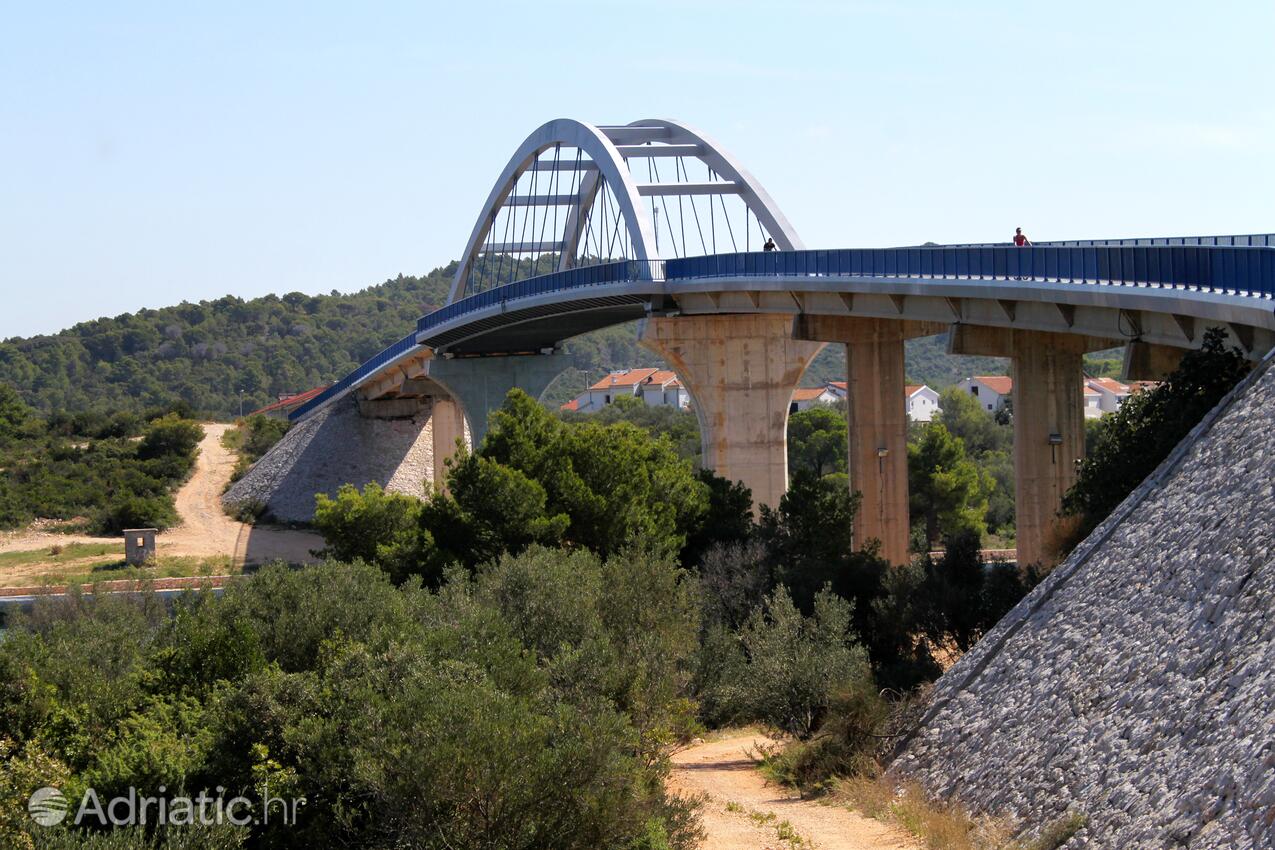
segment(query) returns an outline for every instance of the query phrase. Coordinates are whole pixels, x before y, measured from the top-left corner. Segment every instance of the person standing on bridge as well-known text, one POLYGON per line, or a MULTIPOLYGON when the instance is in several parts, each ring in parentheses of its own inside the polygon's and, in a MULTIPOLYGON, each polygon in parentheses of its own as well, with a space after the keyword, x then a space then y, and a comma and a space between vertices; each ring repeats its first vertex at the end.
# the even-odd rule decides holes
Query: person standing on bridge
POLYGON ((771 252, 779 250, 772 237, 768 237, 766 242, 763 247, 764 252, 771 252))
POLYGON ((1027 247, 1033 245, 1023 232, 1021 227, 1017 227, 1013 240, 1013 244, 1017 247, 1027 247))

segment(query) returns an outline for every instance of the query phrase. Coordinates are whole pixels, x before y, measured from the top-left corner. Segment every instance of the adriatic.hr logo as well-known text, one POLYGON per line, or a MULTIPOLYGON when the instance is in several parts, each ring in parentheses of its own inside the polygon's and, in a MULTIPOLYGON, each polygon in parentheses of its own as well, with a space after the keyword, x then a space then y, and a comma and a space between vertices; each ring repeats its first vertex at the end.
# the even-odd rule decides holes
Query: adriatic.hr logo
MULTIPOLYGON (((253 798, 241 795, 227 798, 224 787, 218 786, 214 797, 205 790, 194 796, 165 796, 166 786, 159 786, 159 796, 140 795, 136 788, 129 787, 127 794, 103 801, 93 788, 86 789, 71 822, 78 826, 171 826, 229 824, 237 826, 268 825, 272 821, 289 826, 295 824, 299 808, 307 803, 304 797, 283 799, 270 796, 268 785, 262 785, 255 798, 261 802, 260 810, 253 798)), ((58 787, 44 786, 30 794, 27 807, 33 822, 44 827, 58 826, 71 814, 71 803, 58 787)))

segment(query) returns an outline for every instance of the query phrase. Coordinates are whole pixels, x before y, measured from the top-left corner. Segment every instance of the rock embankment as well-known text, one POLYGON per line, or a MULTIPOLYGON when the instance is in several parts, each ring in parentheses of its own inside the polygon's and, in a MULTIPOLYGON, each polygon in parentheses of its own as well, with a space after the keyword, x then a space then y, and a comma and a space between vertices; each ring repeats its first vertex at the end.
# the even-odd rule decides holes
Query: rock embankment
POLYGON ((1268 361, 1215 414, 1119 511, 937 683, 928 715, 891 770, 917 779, 935 795, 957 798, 975 810, 1015 816, 1040 825, 1075 810, 1088 816, 1088 825, 1065 846, 1116 848, 1275 848, 1275 370, 1268 361))
POLYGON ((341 485, 349 483, 361 488, 373 480, 388 490, 422 497, 434 479, 432 414, 428 403, 415 417, 398 419, 366 418, 360 415, 352 397, 336 403, 294 427, 236 483, 222 497, 228 507, 250 502, 265 506, 271 516, 280 522, 308 522, 313 519, 316 493, 334 494, 341 485))

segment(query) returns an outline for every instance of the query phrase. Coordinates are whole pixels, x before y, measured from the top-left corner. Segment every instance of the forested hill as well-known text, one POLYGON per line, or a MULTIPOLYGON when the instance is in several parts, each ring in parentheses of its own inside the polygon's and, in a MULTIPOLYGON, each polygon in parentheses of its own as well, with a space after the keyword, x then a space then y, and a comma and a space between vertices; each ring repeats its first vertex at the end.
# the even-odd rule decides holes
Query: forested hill
POLYGON ((232 296, 88 321, 54 335, 10 339, 0 343, 0 380, 15 387, 29 404, 43 411, 74 411, 102 407, 143 411, 185 400, 195 412, 224 418, 238 412, 242 389, 246 411, 274 401, 278 393, 300 391, 336 379, 386 345, 407 333, 421 314, 445 302, 455 263, 419 277, 404 275, 354 293, 311 296, 297 292, 246 300, 232 296))
MULTIPOLYGON (((266 405, 285 392, 298 392, 333 381, 412 329, 418 316, 444 303, 456 266, 454 262, 422 276, 400 276, 351 294, 309 295, 298 292, 246 300, 233 296, 93 320, 52 335, 0 341, 0 382, 12 385, 30 405, 45 412, 103 409, 145 412, 185 402, 193 414, 225 419, 239 413, 241 392, 245 412, 266 405)), ((609 369, 663 365, 638 345, 632 325, 601 330, 569 341, 566 349, 577 355, 581 369, 567 371, 545 395, 546 403, 566 401, 609 369)), ((944 352, 942 337, 908 342, 908 378, 942 388, 966 374, 1003 374, 1004 362, 985 358, 950 358, 944 352)), ((805 384, 844 378, 844 363, 835 346, 828 346, 808 371, 805 384)))

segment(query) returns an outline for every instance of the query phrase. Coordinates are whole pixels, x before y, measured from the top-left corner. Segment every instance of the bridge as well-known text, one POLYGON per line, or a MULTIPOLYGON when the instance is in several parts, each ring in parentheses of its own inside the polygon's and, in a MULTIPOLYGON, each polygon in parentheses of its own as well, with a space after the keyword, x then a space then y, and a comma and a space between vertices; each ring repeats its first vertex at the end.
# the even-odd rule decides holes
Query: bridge
POLYGON ((845 346, 848 391, 850 486, 864 495, 854 529, 856 543, 876 538, 891 562, 906 562, 908 538, 904 341, 947 331, 951 353, 1009 357, 1015 378, 1014 423, 1019 561, 1050 562, 1069 528, 1057 512, 1084 449, 1082 355, 1122 344, 1129 378, 1156 379, 1173 370, 1183 351, 1200 345, 1204 329, 1219 326, 1253 360, 1275 346, 1275 235, 1097 240, 1043 243, 1027 248, 996 244, 809 250, 759 182, 716 142, 694 129, 665 119, 599 126, 562 118, 539 127, 517 148, 483 204, 459 263, 446 305, 420 318, 415 328, 291 414, 302 423, 351 398, 364 418, 411 418, 428 405, 436 466, 463 433, 479 443, 489 414, 515 385, 538 396, 569 363, 560 348, 565 339, 610 325, 641 319, 640 342, 671 365, 689 390, 701 428, 704 465, 750 486, 757 502, 775 505, 787 486, 786 425, 790 398, 808 364, 826 343, 845 346))

